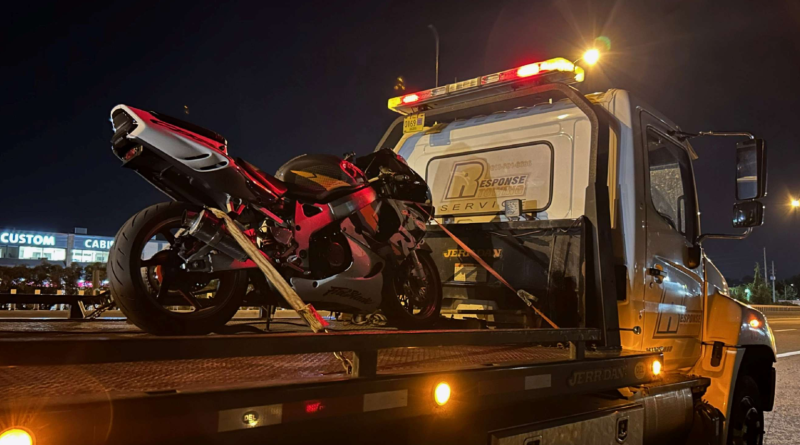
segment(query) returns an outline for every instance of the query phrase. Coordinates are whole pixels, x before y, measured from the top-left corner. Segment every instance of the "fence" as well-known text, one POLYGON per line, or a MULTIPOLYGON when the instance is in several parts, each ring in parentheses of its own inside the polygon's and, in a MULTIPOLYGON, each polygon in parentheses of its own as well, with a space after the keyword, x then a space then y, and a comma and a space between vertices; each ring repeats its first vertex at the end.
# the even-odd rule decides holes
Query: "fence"
POLYGON ((773 316, 777 316, 800 315, 800 306, 794 305, 752 305, 752 307, 762 312, 766 317, 773 316))

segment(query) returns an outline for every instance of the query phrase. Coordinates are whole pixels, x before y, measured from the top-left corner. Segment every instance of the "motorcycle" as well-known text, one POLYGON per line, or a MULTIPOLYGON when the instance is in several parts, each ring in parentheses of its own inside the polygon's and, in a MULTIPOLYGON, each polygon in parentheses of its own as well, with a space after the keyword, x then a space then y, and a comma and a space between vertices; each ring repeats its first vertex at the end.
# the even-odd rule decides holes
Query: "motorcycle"
POLYGON ((305 301, 320 310, 357 314, 384 313, 389 323, 405 328, 424 328, 435 322, 441 311, 442 295, 440 279, 429 249, 423 240, 432 210, 429 187, 400 157, 387 148, 357 158, 351 153, 343 159, 330 155, 314 154, 295 157, 282 166, 274 177, 242 159, 229 156, 226 139, 214 132, 163 114, 120 105, 111 111, 113 126, 112 150, 126 168, 132 169, 174 201, 150 206, 131 217, 118 231, 107 263, 112 298, 131 322, 147 332, 160 335, 205 334, 222 328, 243 304, 287 306, 226 226, 208 210, 212 208, 224 211, 305 301), (147 241, 154 239, 168 242, 167 248, 154 253, 147 241))

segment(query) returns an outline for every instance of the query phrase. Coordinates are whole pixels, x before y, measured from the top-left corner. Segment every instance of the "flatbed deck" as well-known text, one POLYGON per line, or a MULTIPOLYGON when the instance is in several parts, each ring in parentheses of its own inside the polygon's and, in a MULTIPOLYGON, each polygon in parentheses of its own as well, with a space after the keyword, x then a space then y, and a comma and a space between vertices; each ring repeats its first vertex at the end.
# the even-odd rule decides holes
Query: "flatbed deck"
POLYGON ((418 331, 404 332, 335 326, 336 333, 313 334, 291 324, 280 327, 281 332, 190 337, 155 337, 141 333, 123 322, 93 321, 70 329, 70 322, 35 322, 13 326, 5 322, 0 333, 0 419, 3 425, 14 423, 36 424, 38 443, 153 443, 208 440, 256 443, 286 429, 313 425, 314 430, 342 422, 374 422, 481 409, 496 405, 603 391, 655 381, 648 369, 659 354, 614 350, 577 352, 565 346, 568 341, 596 341, 600 334, 596 329, 474 330, 418 331), (432 388, 443 380, 452 387, 453 399, 444 410, 431 401, 432 388), (344 351, 357 370, 350 376, 332 351, 344 351))

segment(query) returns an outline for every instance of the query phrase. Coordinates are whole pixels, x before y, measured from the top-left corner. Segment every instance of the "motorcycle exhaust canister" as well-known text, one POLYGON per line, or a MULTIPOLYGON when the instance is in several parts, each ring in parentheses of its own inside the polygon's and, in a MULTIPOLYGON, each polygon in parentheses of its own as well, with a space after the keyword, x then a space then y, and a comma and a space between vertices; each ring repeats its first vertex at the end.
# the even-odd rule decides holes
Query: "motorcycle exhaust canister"
POLYGON ((217 250, 239 261, 245 261, 249 258, 246 253, 231 235, 225 231, 221 223, 215 218, 203 210, 192 219, 188 214, 184 214, 184 227, 188 227, 188 234, 217 250))

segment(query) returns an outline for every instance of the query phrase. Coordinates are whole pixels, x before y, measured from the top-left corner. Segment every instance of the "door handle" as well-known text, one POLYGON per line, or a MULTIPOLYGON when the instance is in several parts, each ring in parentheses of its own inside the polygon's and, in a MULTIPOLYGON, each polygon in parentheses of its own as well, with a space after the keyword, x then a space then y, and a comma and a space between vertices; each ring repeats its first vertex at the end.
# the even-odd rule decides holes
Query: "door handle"
POLYGON ((662 267, 659 265, 655 265, 655 267, 649 268, 648 271, 648 275, 653 276, 655 281, 659 284, 663 283, 665 276, 666 278, 666 273, 664 272, 662 267))

